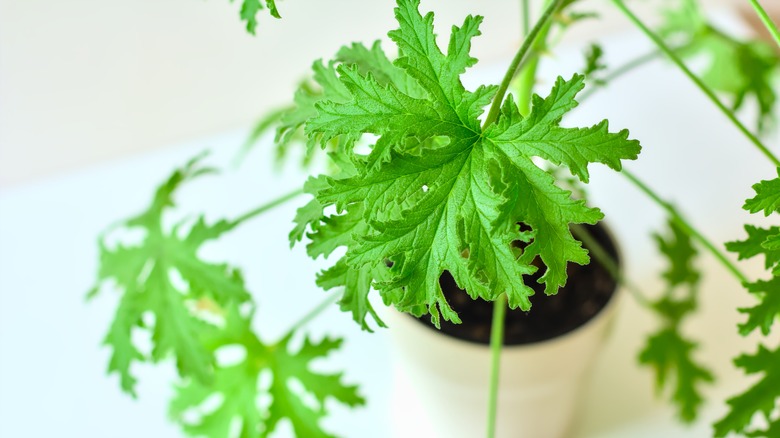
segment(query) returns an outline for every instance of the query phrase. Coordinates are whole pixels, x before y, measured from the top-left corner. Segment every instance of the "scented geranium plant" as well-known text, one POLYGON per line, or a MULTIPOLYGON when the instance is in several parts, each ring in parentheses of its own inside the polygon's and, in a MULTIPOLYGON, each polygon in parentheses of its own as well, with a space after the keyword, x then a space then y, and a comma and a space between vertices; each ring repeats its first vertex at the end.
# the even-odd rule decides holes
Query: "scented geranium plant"
MULTIPOLYGON (((309 178, 304 187, 234 219, 207 222, 203 215, 171 224, 165 218, 175 207, 176 190, 191 180, 214 172, 200 155, 176 171, 159 187, 148 210, 123 222, 119 228, 144 231, 140 242, 109 244, 101 238, 101 266, 93 296, 110 283, 121 294, 105 343, 111 351, 109 372, 118 376, 122 390, 135 397, 134 365, 175 360, 180 378, 171 405, 171 415, 190 436, 229 437, 237 422, 240 437, 271 436, 279 422, 286 419, 300 438, 332 436, 320 425, 329 399, 351 407, 366 403, 356 387, 337 373, 321 373, 309 365, 338 349, 341 339, 305 336, 299 348, 290 340, 305 329, 305 322, 328 305, 337 303, 365 331, 385 327, 368 297, 377 293, 385 304, 418 317, 427 315, 437 327, 442 320, 460 322, 440 288, 439 278, 446 270, 472 298, 495 302, 492 359, 499 359, 505 308, 531 311, 529 276, 540 270, 544 294, 553 295, 567 283, 567 264, 588 264, 592 254, 608 267, 615 264, 603 251, 583 249, 582 242, 592 240, 581 224, 596 224, 604 216, 576 192, 589 180, 589 165, 599 162, 619 172, 668 213, 668 230, 654 237, 669 266, 662 274, 668 288, 652 300, 614 269, 614 274, 660 322, 658 332, 649 336, 637 362, 654 370, 659 388, 668 389, 683 421, 693 421, 703 400, 699 390, 715 378, 695 357, 696 343, 682 331, 684 319, 695 311, 700 275, 693 262, 698 252, 710 252, 755 298, 755 306, 745 309, 739 333, 770 335, 780 315, 780 228, 746 225, 743 241, 713 243, 646 183, 622 168, 623 162, 640 157, 640 144, 624 129, 615 129, 604 120, 592 126, 564 127, 560 122, 585 96, 653 58, 666 55, 768 159, 767 166, 780 167, 780 162, 760 138, 772 126, 780 55, 780 33, 757 0, 750 2, 773 38, 769 41, 736 39, 710 23, 694 0, 677 0, 664 6, 664 25, 653 31, 621 0, 611 3, 656 44, 657 51, 612 69, 603 64, 601 47, 591 45, 580 74, 558 78, 549 90, 534 90, 537 68, 556 37, 575 22, 593 18, 577 0, 547 0, 535 23, 524 1, 524 40, 500 83, 466 89, 460 77, 478 61, 471 53, 471 40, 480 35, 481 16, 470 16, 452 29, 445 45, 435 36, 433 12, 421 13, 419 0, 398 0, 394 13, 398 27, 388 33, 397 55, 390 57, 380 43, 344 45, 330 60, 314 62, 311 78, 302 83, 291 105, 260 122, 253 137, 274 129, 280 158, 300 144, 308 160, 324 149, 329 172, 309 178), (294 199, 302 204, 290 227, 290 244, 304 241, 309 256, 334 259, 312 282, 329 292, 326 300, 279 339, 268 340, 253 329, 254 301, 237 267, 202 259, 198 249, 275 206, 294 199), (749 279, 723 250, 743 258, 764 257, 766 276, 749 279), (217 360, 217 351, 226 346, 241 347, 242 360, 226 365, 217 360), (735 112, 752 103, 760 116, 754 129, 742 123, 735 112), (690 70, 685 59, 705 53, 711 62, 698 71, 690 70), (132 335, 138 331, 149 332, 153 348, 144 352, 132 335), (202 405, 215 397, 220 401, 204 412, 202 405)), ((757 377, 753 385, 728 400, 729 412, 714 425, 714 435, 780 436, 780 347, 760 342, 756 349, 735 359, 736 366, 757 377), (754 426, 757 415, 763 417, 762 427, 754 426)), ((758 181, 743 208, 753 214, 770 216, 780 212, 780 180, 758 181)), ((263 9, 280 18, 274 0, 243 0, 240 14, 252 34, 263 9)), ((496 416, 493 407, 486 422, 489 436, 496 416)), ((498 379, 496 373, 488 390, 495 399, 498 379)))

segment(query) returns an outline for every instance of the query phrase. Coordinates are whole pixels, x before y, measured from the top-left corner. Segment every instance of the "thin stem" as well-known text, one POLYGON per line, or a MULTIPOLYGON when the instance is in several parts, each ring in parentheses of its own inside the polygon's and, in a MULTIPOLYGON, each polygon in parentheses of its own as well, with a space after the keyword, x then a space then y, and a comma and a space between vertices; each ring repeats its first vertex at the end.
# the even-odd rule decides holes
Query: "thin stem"
POLYGON ((638 178, 632 173, 625 169, 620 172, 630 180, 633 184, 657 203, 661 207, 666 210, 672 219, 688 234, 697 241, 704 247, 730 272, 742 283, 750 282, 747 276, 740 271, 715 245, 693 227, 679 212, 674 206, 664 200, 647 185, 638 178))
POLYGON ((503 345, 505 318, 507 305, 506 295, 502 293, 495 301, 493 311, 490 342, 491 356, 491 365, 489 389, 488 414, 487 425, 487 438, 494 438, 495 436, 497 414, 499 385, 500 363, 501 352, 503 345))
POLYGON ((540 32, 552 18, 555 11, 562 4, 563 0, 554 0, 548 5, 543 14, 528 34, 509 67, 500 85, 489 111, 483 127, 489 126, 497 120, 503 99, 512 80, 523 61, 540 32))
POLYGON ((579 224, 571 224, 571 229, 578 240, 582 241, 584 245, 594 257, 608 272, 617 283, 622 286, 644 307, 650 307, 652 303, 637 285, 630 281, 623 273, 616 261, 588 230, 587 228, 579 224))
POLYGON ((667 55, 697 86, 750 141, 776 166, 780 166, 780 160, 742 123, 738 120, 733 111, 729 109, 722 103, 711 89, 697 76, 688 68, 677 54, 663 42, 661 38, 644 24, 635 14, 628 9, 622 0, 613 0, 613 2, 627 17, 631 21, 667 55))
POLYGON ((623 75, 628 73, 664 55, 663 52, 659 50, 655 50, 633 59, 618 67, 611 71, 608 75, 603 78, 603 82, 599 83, 595 83, 588 88, 578 97, 577 101, 580 103, 597 91, 602 88, 608 83, 618 78, 623 75))
POLYGON ((286 333, 284 337, 287 337, 310 322, 322 313, 326 309, 340 300, 343 294, 344 293, 334 293, 329 295, 315 307, 303 316, 301 319, 294 323, 286 333))
POLYGON ((777 45, 780 47, 780 32, 777 26, 765 10, 760 4, 757 0, 750 0, 751 5, 767 29, 774 39, 777 45))
POLYGON ((233 167, 238 168, 244 160, 250 151, 256 144, 262 135, 268 131, 273 125, 280 121, 281 117, 295 108, 295 106, 288 106, 273 110, 257 122, 237 154, 235 156, 233 160, 233 167))
POLYGON ((546 48, 546 43, 552 23, 548 22, 539 33, 528 55, 518 68, 518 72, 517 85, 514 91, 517 93, 517 103, 520 112, 524 117, 531 113, 531 99, 536 79, 536 75, 541 59, 541 55, 546 48))
POLYGON ((244 214, 233 220, 232 226, 236 226, 243 222, 261 214, 278 206, 304 193, 303 189, 297 189, 258 207, 244 214))

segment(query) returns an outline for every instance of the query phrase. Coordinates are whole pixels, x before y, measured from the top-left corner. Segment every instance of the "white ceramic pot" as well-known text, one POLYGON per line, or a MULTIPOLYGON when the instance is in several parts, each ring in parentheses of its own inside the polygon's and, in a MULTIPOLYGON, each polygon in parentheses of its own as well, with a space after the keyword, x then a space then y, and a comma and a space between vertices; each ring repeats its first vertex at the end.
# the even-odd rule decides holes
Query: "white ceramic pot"
MULTIPOLYGON (((392 309, 385 309, 385 317, 388 324, 394 350, 393 436, 400 438, 424 437, 429 438, 478 438, 486 435, 490 358, 489 346, 465 341, 442 334, 392 309)), ((567 436, 576 411, 583 381, 609 330, 619 296, 619 288, 604 308, 592 319, 575 330, 554 339, 525 345, 505 347, 501 354, 499 403, 496 435, 502 438, 559 438, 567 436)))

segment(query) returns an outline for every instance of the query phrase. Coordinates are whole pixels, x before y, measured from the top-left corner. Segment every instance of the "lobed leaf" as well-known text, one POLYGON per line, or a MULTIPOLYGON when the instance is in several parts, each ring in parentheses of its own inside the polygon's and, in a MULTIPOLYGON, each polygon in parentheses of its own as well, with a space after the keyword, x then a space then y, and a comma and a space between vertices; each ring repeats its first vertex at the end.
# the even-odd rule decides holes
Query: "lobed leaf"
POLYGON ((566 166, 582 180, 588 181, 587 164, 598 161, 619 170, 623 159, 636 159, 640 145, 624 131, 610 134, 606 121, 589 128, 563 128, 559 124, 564 114, 577 105, 573 98, 583 86, 583 78, 576 74, 570 81, 559 79, 548 98, 534 97, 534 112, 525 120, 505 105, 498 124, 483 129, 479 118, 496 93, 495 86, 482 86, 473 91, 466 90, 459 76, 477 61, 469 55, 472 37, 478 36, 481 17, 467 17, 460 27, 453 27, 446 54, 436 45, 432 14, 420 15, 418 0, 399 0, 395 14, 400 26, 389 34, 399 49, 400 57, 391 63, 376 43, 370 50, 356 44, 339 52, 344 62, 335 68, 339 83, 331 85, 343 91, 337 99, 323 99, 314 104, 318 114, 306 122, 305 133, 322 144, 340 136, 365 137, 368 133, 376 138, 370 153, 349 158, 356 168, 354 174, 314 179, 307 189, 324 209, 335 205, 337 213, 309 223, 310 255, 329 255, 337 246, 347 247, 346 254, 333 270, 322 274, 321 284, 347 286, 345 296, 361 298, 349 303, 357 320, 364 321, 367 284, 379 290, 386 302, 415 315, 430 313, 435 324, 443 314, 444 319, 459 321, 440 291, 439 278, 445 269, 474 297, 490 300, 505 292, 511 307, 529 309, 532 290, 519 280, 537 270, 534 261, 538 256, 547 268, 541 279, 550 295, 566 282, 567 262, 588 263, 587 253, 569 232, 570 223, 594 223, 602 217, 601 212, 571 198, 571 193, 558 187, 552 177, 533 162, 535 156, 566 166), (360 274, 360 281, 346 280, 345 268, 360 274), (522 251, 513 244, 520 239, 529 243, 522 251), (529 225, 531 231, 521 232, 518 223, 529 225))
POLYGON ((673 402, 678 406, 680 418, 687 423, 695 420, 699 409, 703 402, 699 387, 700 384, 713 382, 714 379, 710 371, 693 361, 691 357, 693 351, 698 345, 681 337, 679 331, 674 328, 666 328, 648 338, 645 348, 640 352, 639 359, 641 364, 652 366, 656 373, 656 385, 659 392, 665 387, 670 385, 674 388, 672 398, 673 402))
POLYGON ((777 366, 780 361, 780 349, 772 351, 760 344, 758 351, 751 355, 741 355, 735 360, 735 364, 744 370, 747 375, 758 374, 762 377, 745 392, 728 400, 731 410, 727 415, 714 424, 714 436, 723 437, 731 432, 748 434, 750 436, 775 436, 768 434, 764 435, 762 431, 750 430, 753 419, 756 414, 761 413, 768 420, 770 431, 778 431, 778 418, 773 413, 780 398, 780 370, 777 366))
POLYGON ((677 221, 670 219, 667 224, 669 231, 664 234, 654 234, 658 249, 668 262, 668 266, 662 274, 667 287, 662 297, 652 303, 651 308, 662 319, 662 326, 658 331, 647 338, 646 344, 639 355, 639 363, 652 367, 656 376, 656 386, 659 394, 666 388, 671 388, 672 402, 677 406, 680 419, 685 422, 694 421, 703 402, 700 387, 704 384, 713 382, 714 378, 710 371, 696 361, 692 355, 698 344, 688 339, 683 335, 681 326, 685 318, 696 310, 700 273, 694 264, 697 254, 690 236, 679 225, 677 221))
MULTIPOLYGON (((747 200, 743 208, 751 213, 757 213, 761 211, 767 216, 774 212, 780 212, 780 177, 774 179, 761 181, 753 186, 757 196, 747 200)), ((778 168, 778 175, 780 175, 780 168, 778 168)))
POLYGON ((240 15, 241 19, 246 22, 246 28, 248 32, 254 35, 258 25, 257 16, 262 9, 267 8, 269 11, 270 15, 278 19, 281 17, 276 6, 276 0, 265 0, 265 6, 261 0, 242 0, 240 15))
POLYGON ((204 304, 218 313, 221 306, 247 301, 250 296, 239 271, 227 265, 203 261, 197 253, 203 244, 217 238, 234 227, 236 222, 221 221, 208 225, 202 217, 197 219, 186 234, 182 230, 182 222, 167 230, 163 224, 163 216, 174 204, 174 194, 184 182, 214 171, 200 166, 201 155, 174 172, 169 179, 158 188, 151 206, 144 212, 124 222, 123 228, 129 230, 138 229, 143 231, 144 237, 140 243, 132 245, 117 245, 110 249, 104 241, 100 240, 100 265, 97 288, 111 279, 122 295, 114 320, 104 341, 113 350, 108 371, 120 374, 122 389, 134 395, 135 380, 130 371, 133 362, 160 361, 174 355, 181 376, 190 376, 205 382, 212 377, 213 358, 200 341, 200 334, 211 327, 196 314, 204 304), (132 341, 133 330, 145 330, 151 334, 153 346, 150 358, 142 355, 132 341), (184 286, 173 280, 174 275, 184 281, 184 286), (145 322, 144 315, 150 315, 152 323, 145 322))
POLYGON ((251 330, 251 316, 244 317, 234 307, 228 311, 227 330, 206 342, 214 349, 227 345, 241 345, 247 354, 244 360, 234 365, 217 367, 213 384, 208 385, 196 380, 186 381, 176 387, 176 395, 170 406, 170 413, 190 435, 218 438, 229 436, 236 421, 240 424, 239 438, 269 437, 284 418, 290 420, 295 436, 318 438, 333 437, 319 423, 327 413, 326 400, 332 399, 350 407, 362 406, 366 401, 357 393, 357 387, 344 384, 340 373, 322 373, 311 370, 312 362, 322 359, 341 346, 341 340, 326 338, 319 342, 313 342, 307 336, 299 350, 294 351, 290 348, 291 334, 271 345, 263 343, 251 330), (219 394, 222 402, 210 411, 204 411, 204 403, 219 394), (269 373, 270 383, 264 387, 260 377, 264 373, 269 373), (261 403, 262 397, 271 397, 267 403, 261 403))

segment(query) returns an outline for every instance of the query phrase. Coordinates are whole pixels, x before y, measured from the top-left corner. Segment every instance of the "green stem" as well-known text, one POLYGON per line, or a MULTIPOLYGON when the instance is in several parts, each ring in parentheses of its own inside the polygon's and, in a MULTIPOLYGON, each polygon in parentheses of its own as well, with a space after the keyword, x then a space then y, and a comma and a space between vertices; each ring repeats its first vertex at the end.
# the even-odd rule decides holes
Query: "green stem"
POLYGON ((340 300, 343 294, 344 293, 335 293, 329 295, 315 307, 307 313, 299 320, 289 328, 284 337, 289 336, 310 322, 322 313, 326 309, 340 300))
POLYGON ((631 60, 609 72, 603 79, 601 83, 595 83, 585 90, 583 92, 576 100, 581 103, 597 91, 605 86, 612 81, 642 66, 651 61, 663 56, 663 52, 659 50, 656 50, 638 57, 631 60))
POLYGON ((233 220, 231 225, 235 227, 243 222, 261 214, 276 207, 304 193, 303 189, 297 189, 258 207, 244 214, 233 220))
POLYGON ((509 67, 501 83, 491 106, 484 124, 483 128, 489 126, 497 120, 504 97, 511 82, 540 32, 552 18, 554 13, 563 2, 563 0, 553 0, 545 10, 543 14, 528 34, 509 67))
POLYGON ((515 91, 517 94, 517 102, 520 113, 525 117, 530 114, 532 97, 534 87, 536 79, 536 75, 540 61, 541 55, 546 49, 547 40, 552 23, 548 22, 539 33, 532 47, 529 55, 519 67, 519 74, 515 91))
POLYGON ((623 0, 612 0, 618 9, 657 45, 659 49, 665 53, 697 86, 750 141, 776 166, 780 166, 780 160, 742 123, 737 118, 734 113, 724 105, 707 85, 687 67, 680 57, 670 48, 666 45, 660 37, 650 29, 624 4, 623 0))
POLYGON ((774 39, 777 45, 780 47, 780 32, 777 26, 765 10, 760 4, 757 0, 750 0, 751 5, 767 29, 774 39))
POLYGON ((506 295, 501 293, 494 303, 492 321, 490 342, 491 356, 491 364, 489 390, 487 430, 487 438, 494 438, 495 436, 497 414, 499 386, 500 362, 500 358, 503 345, 505 318, 507 305, 506 295))
POLYGON ((294 109, 296 106, 289 106, 276 109, 267 114, 261 119, 257 121, 252 131, 243 144, 233 160, 233 167, 238 168, 244 160, 250 151, 256 144, 262 135, 268 131, 272 126, 279 122, 283 115, 294 109))
POLYGON ((750 282, 747 276, 740 271, 713 243, 695 229, 690 224, 678 211, 674 206, 664 200, 647 185, 633 174, 624 168, 621 173, 626 177, 638 188, 652 199, 669 214, 672 219, 690 236, 704 247, 731 273, 742 283, 750 282))
POLYGON ((579 224, 571 224, 570 228, 578 240, 580 240, 597 261, 603 266, 617 283, 626 288, 643 307, 650 307, 652 303, 637 285, 632 282, 624 275, 617 262, 587 229, 587 228, 579 224))

